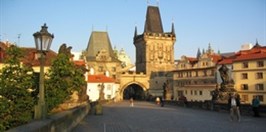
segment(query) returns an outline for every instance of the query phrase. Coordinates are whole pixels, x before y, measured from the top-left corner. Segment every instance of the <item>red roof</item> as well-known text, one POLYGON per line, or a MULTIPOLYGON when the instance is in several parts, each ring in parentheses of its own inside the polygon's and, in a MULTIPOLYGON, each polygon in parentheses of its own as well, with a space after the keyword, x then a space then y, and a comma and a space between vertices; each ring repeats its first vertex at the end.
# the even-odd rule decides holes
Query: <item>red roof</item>
POLYGON ((211 60, 215 63, 216 63, 222 59, 221 55, 217 54, 209 54, 208 56, 213 59, 211 60))
POLYGON ((223 59, 219 62, 218 63, 219 65, 226 64, 232 64, 233 63, 233 59, 231 58, 225 58, 223 59))
POLYGON ((111 82, 115 83, 115 80, 112 78, 108 77, 104 75, 88 75, 88 82, 91 83, 111 83, 111 82))
POLYGON ((265 59, 266 57, 266 46, 254 46, 252 49, 248 50, 243 50, 236 53, 236 59, 235 57, 234 61, 243 61, 248 60, 261 59, 265 59))
POLYGON ((85 66, 85 61, 83 60, 76 60, 75 62, 74 60, 74 64, 78 66, 85 66))
MULTIPOLYGON (((38 60, 36 56, 38 54, 36 48, 27 48, 23 47, 21 48, 24 54, 24 58, 23 56, 22 61, 25 65, 26 64, 33 66, 39 66, 40 64, 39 58, 38 60)), ((55 51, 49 50, 50 51, 46 52, 45 58, 45 62, 44 65, 47 66, 51 66, 52 62, 52 60, 56 58, 57 57, 57 53, 53 52, 55 51)))

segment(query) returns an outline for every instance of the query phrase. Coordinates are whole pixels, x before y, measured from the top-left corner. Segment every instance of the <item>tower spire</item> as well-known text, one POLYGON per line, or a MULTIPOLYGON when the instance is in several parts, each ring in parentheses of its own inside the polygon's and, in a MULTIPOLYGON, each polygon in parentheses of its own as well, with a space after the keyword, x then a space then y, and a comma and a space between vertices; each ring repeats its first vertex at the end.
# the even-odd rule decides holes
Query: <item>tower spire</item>
POLYGON ((135 28, 134 37, 138 36, 137 35, 137 26, 135 24, 135 28))
POLYGON ((171 32, 174 36, 175 35, 174 22, 173 18, 172 19, 172 23, 171 32))

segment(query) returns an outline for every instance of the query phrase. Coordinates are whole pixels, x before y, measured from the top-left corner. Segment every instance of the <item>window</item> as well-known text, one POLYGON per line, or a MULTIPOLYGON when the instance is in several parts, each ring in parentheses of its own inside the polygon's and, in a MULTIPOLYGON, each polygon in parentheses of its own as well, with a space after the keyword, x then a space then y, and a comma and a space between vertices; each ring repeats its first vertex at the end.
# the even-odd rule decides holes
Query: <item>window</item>
POLYGON ((241 90, 248 90, 248 84, 241 84, 241 90))
POLYGON ((195 95, 197 95, 197 91, 195 89, 194 94, 195 95))
POLYGON ((257 74, 256 72, 256 79, 263 79, 263 73, 262 72, 258 72, 257 74))
POLYGON ((248 74, 246 73, 242 73, 242 79, 248 79, 248 74))
POLYGON ((243 62, 242 64, 242 68, 248 68, 248 62, 243 62))
POLYGON ((103 66, 99 66, 98 69, 99 72, 103 72, 103 66))
POLYGON ((258 90, 264 90, 264 85, 262 84, 255 84, 255 89, 258 90))
POLYGON ((242 95, 241 98, 241 100, 245 101, 243 102, 248 102, 249 100, 248 99, 248 95, 242 95))
POLYGON ((183 96, 183 91, 178 91, 178 96, 183 96))
POLYGON ((264 95, 254 95, 253 98, 255 98, 257 96, 260 101, 263 102, 264 101, 263 96, 264 95))
POLYGON ((191 95, 193 95, 193 91, 191 89, 191 95))
POLYGON ((185 94, 187 95, 187 90, 185 90, 185 94))
POLYGON ((262 61, 257 61, 257 67, 264 67, 264 62, 262 61))
POLYGON ((203 93, 200 89, 199 94, 200 95, 204 94, 203 93))

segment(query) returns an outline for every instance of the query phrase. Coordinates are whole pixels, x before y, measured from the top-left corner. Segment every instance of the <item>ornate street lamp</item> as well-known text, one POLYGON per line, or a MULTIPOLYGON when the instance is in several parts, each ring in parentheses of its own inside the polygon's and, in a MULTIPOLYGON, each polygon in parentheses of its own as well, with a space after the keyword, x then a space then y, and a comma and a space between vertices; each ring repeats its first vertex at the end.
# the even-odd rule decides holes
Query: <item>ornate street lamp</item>
POLYGON ((51 45, 52 41, 54 37, 54 35, 49 33, 47 30, 48 27, 47 27, 45 23, 42 27, 42 28, 40 31, 33 34, 35 41, 36 48, 40 55, 40 68, 39 85, 39 97, 37 106, 35 106, 35 114, 34 118, 37 119, 43 119, 45 118, 47 113, 46 109, 45 96, 44 79, 44 65, 46 52, 48 52, 51 45))

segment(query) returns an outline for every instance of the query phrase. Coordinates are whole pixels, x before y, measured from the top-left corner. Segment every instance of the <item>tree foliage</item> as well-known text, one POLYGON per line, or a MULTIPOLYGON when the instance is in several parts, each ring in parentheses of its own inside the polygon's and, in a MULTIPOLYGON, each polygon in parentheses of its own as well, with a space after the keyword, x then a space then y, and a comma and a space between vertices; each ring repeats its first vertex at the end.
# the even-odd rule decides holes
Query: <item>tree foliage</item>
POLYGON ((53 62, 49 72, 48 77, 45 88, 46 88, 46 100, 48 107, 48 111, 50 111, 54 108, 68 100, 74 91, 76 91, 80 92, 81 88, 81 86, 85 84, 85 81, 83 71, 79 68, 78 68, 74 65, 73 61, 70 61, 70 57, 68 55, 60 53, 57 57, 53 62))
POLYGON ((7 57, 5 61, 5 66, 0 72, 0 127, 0 131, 5 130, 26 123, 32 119, 34 112, 33 107, 34 109, 34 101, 35 99, 32 91, 35 91, 34 83, 33 70, 32 68, 21 63, 20 59, 21 59, 23 55, 23 51, 19 48, 15 46, 11 46, 6 50, 7 57))

